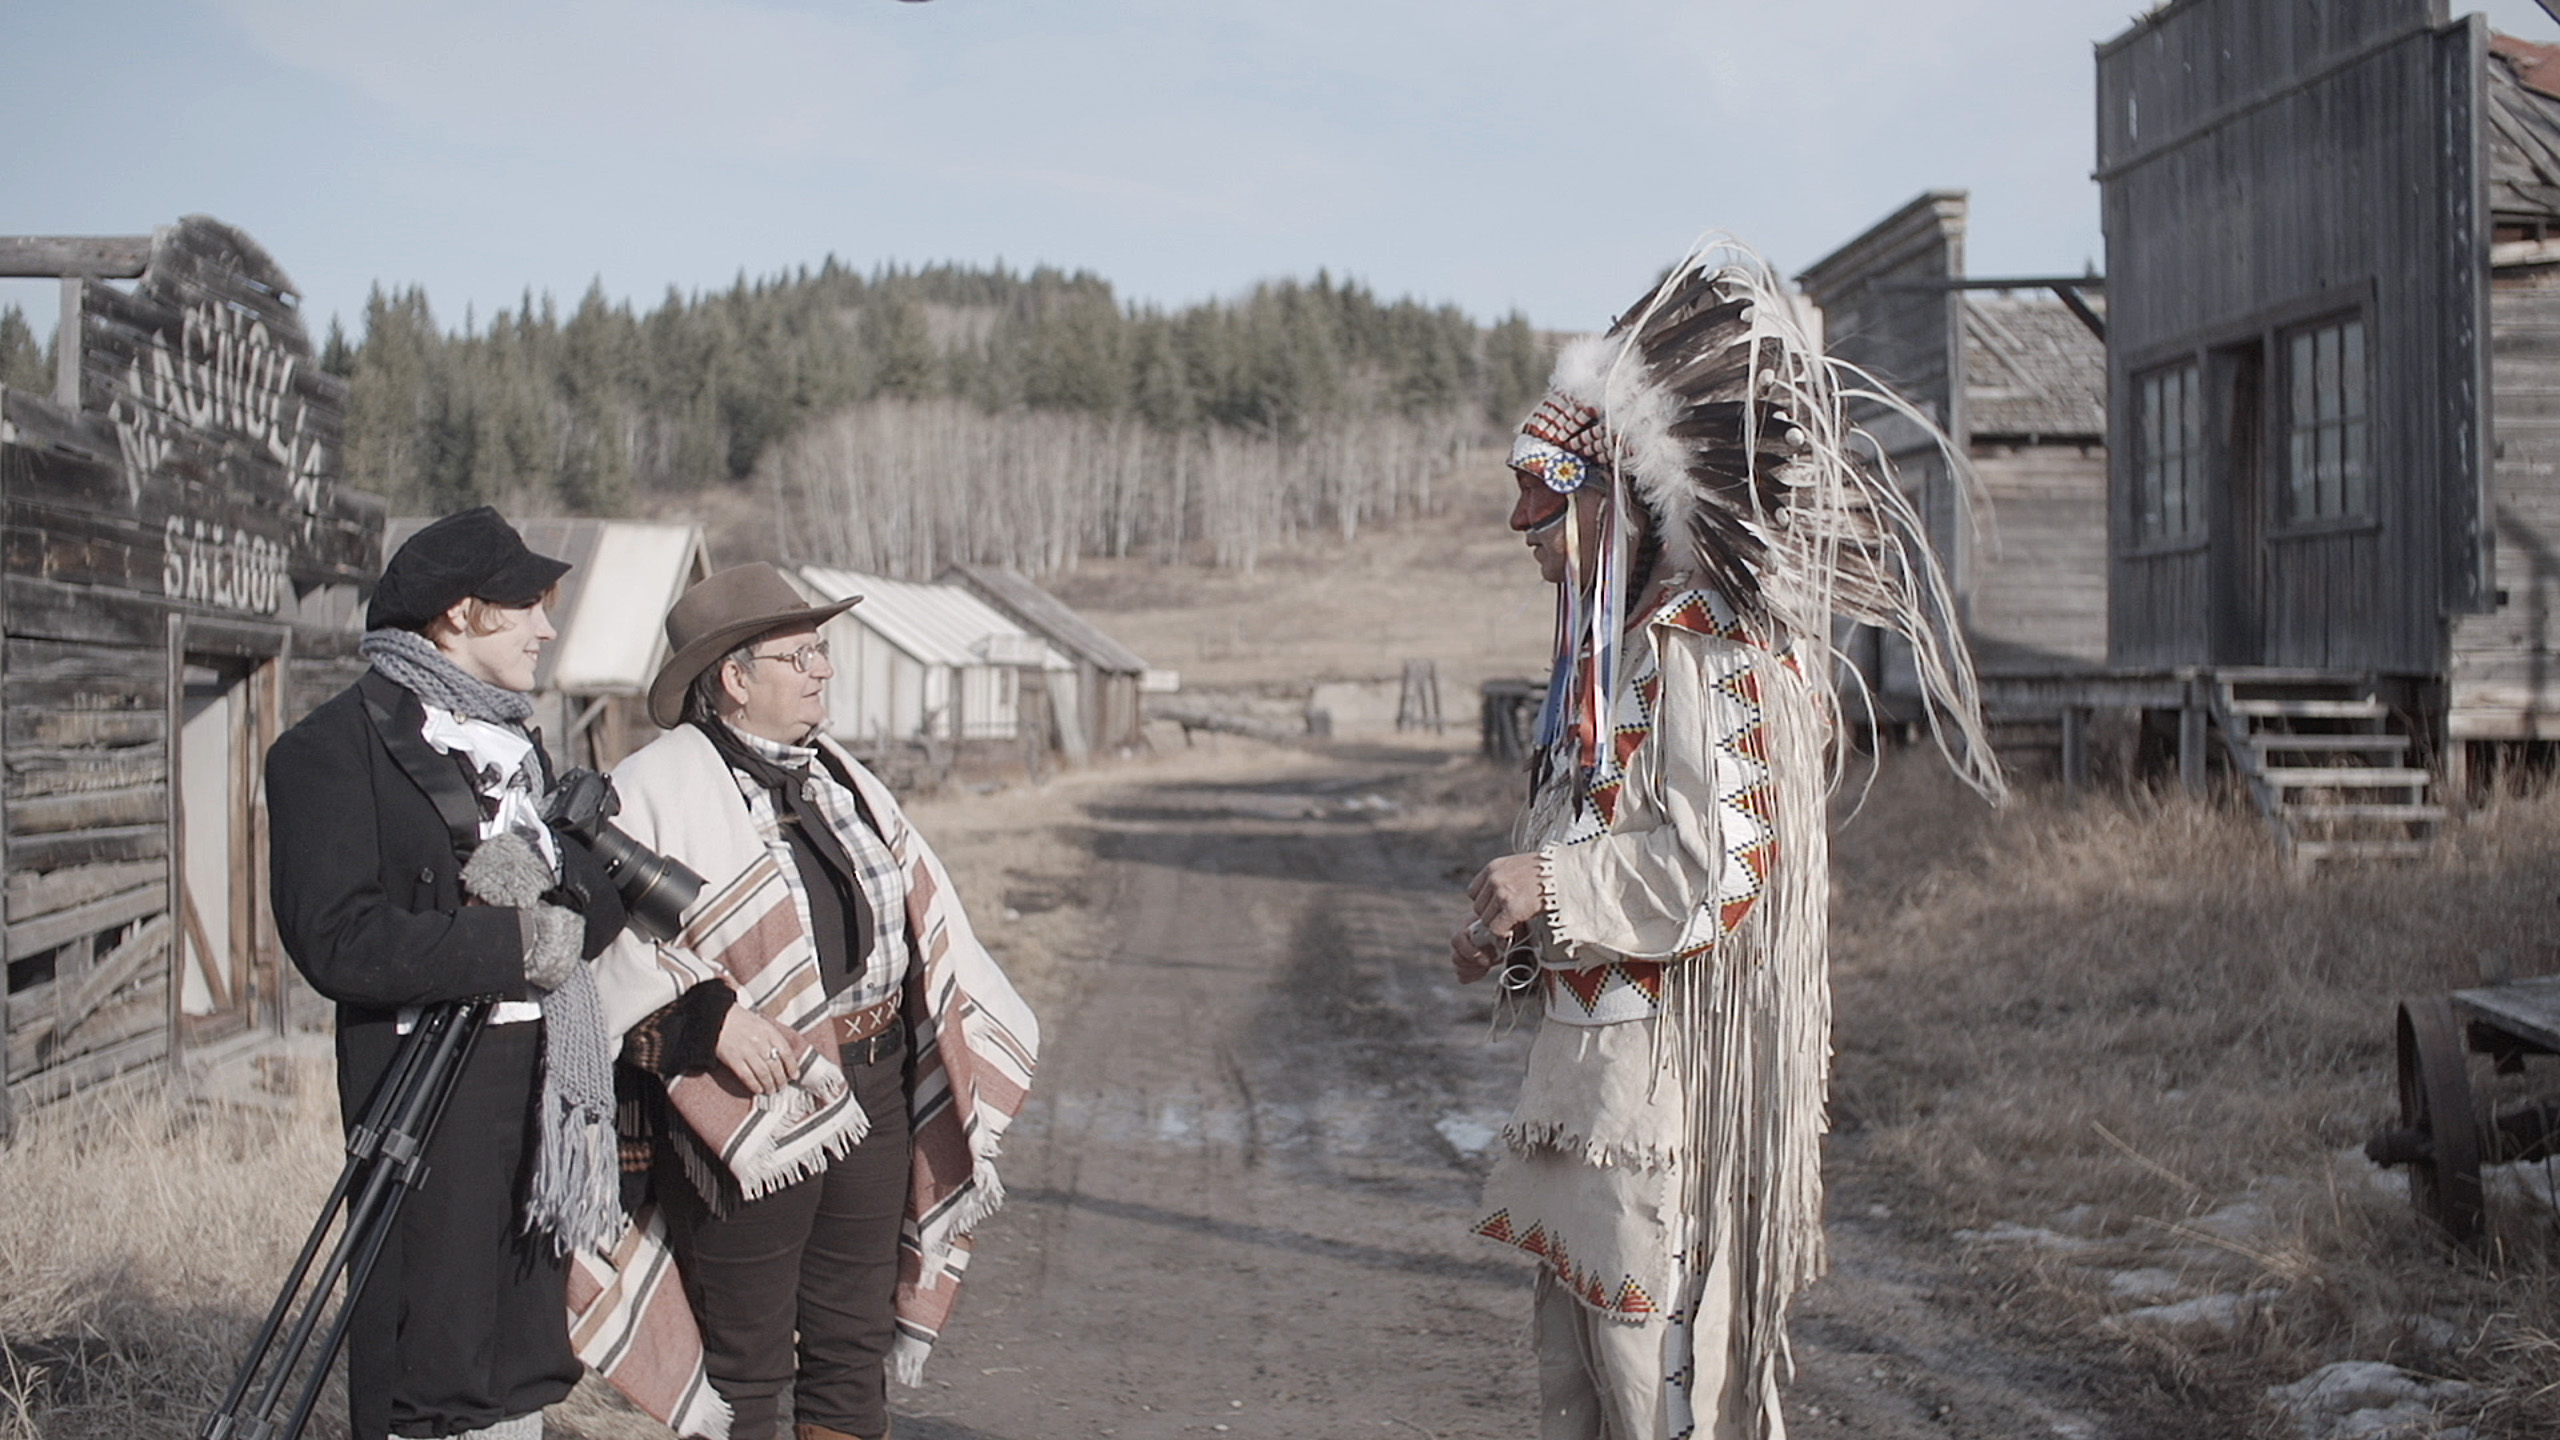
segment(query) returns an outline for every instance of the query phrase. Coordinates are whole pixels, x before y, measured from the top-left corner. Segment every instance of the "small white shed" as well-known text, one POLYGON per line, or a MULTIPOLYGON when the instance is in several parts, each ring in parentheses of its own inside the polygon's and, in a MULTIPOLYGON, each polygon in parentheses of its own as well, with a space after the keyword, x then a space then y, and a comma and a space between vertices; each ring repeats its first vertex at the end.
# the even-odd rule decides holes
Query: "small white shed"
POLYGON ((1016 739, 1020 732, 1021 671, 1070 667, 1067 659, 974 595, 955 586, 898 581, 827 567, 803 566, 796 575, 816 600, 836 600, 859 594, 863 601, 825 626, 836 670, 829 692, 829 734, 854 745, 923 738, 947 741, 1016 739))

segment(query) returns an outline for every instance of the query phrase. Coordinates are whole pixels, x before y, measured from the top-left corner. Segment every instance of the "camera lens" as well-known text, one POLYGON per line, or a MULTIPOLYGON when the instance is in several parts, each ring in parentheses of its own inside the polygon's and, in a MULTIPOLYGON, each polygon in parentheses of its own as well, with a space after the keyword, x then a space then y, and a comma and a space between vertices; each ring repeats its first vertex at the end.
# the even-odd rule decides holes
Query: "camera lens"
POLYGON ((611 823, 598 821, 590 844, 621 898, 632 926, 655 940, 670 940, 681 931, 683 914, 705 886, 702 877, 670 857, 648 850, 611 823))

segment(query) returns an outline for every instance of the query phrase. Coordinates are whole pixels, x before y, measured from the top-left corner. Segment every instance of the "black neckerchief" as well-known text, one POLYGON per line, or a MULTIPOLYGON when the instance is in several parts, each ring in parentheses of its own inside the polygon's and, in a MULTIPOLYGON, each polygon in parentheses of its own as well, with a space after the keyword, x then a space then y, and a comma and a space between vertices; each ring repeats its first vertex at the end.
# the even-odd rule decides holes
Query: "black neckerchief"
MULTIPOLYGON (((696 728, 708 738, 726 765, 764 787, 772 797, 779 823, 795 823, 833 878, 852 922, 847 965, 858 967, 871 952, 878 926, 857 868, 827 817, 807 794, 807 774, 774 763, 742 742, 724 721, 694 722, 696 728)), ((878 834, 878 827, 866 802, 845 776, 836 776, 855 800, 859 816, 878 834)), ((818 751, 822 761, 828 758, 822 748, 818 751)))

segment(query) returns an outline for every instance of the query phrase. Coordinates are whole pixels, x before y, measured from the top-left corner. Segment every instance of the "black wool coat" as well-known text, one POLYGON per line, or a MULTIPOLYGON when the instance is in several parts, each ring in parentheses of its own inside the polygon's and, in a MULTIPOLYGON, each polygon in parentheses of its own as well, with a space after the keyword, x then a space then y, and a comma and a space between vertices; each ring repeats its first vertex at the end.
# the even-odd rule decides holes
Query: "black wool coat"
MULTIPOLYGON (((404 1007, 480 997, 527 998, 520 921, 515 909, 465 903, 459 872, 477 836, 478 804, 459 764, 423 741, 424 708, 414 693, 370 670, 357 683, 317 708, 275 741, 267 756, 271 899, 282 945, 312 986, 339 1005, 342 1094, 358 1099, 389 1058, 397 1013, 404 1007)), ((601 866, 583 846, 560 836, 565 899, 587 915, 587 954, 598 953, 622 926, 622 911, 601 866)))

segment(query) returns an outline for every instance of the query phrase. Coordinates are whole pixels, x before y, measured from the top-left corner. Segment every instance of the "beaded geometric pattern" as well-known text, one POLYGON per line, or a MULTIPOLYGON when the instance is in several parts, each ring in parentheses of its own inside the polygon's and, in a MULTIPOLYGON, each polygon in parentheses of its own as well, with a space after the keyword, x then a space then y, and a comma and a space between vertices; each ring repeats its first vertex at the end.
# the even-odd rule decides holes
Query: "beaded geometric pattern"
MULTIPOLYGON (((1742 925, 1765 892, 1776 855, 1776 794, 1758 678, 1745 655, 1715 655, 1708 660, 1707 722, 1714 732, 1710 750, 1712 808, 1724 854, 1689 933, 1702 937, 1673 958, 1681 962, 1705 953, 1742 925)), ((1651 735, 1659 714, 1661 677, 1656 646, 1635 647, 1631 713, 1614 728, 1610 744, 1586 770, 1582 798, 1559 843, 1569 846, 1591 843, 1609 832, 1619 811, 1630 761, 1651 735)), ((1585 1025, 1643 1018, 1660 1010, 1663 963, 1621 961, 1580 970, 1544 969, 1548 1017, 1585 1025)), ((1748 647, 1759 647, 1726 602, 1712 590, 1691 590, 1672 597, 1651 617, 1648 625, 1714 635, 1748 647)), ((1598 747, 1580 743, 1584 755, 1598 747)))
POLYGON ((1566 449, 1523 435, 1515 440, 1509 460, 1510 468, 1534 477, 1550 491, 1560 495, 1575 493, 1593 474, 1590 462, 1566 449))
POLYGON ((1525 1233, 1515 1233, 1509 1209, 1500 1210, 1478 1223, 1472 1233, 1515 1247, 1539 1258, 1558 1280, 1591 1307, 1600 1311, 1646 1318, 1659 1312, 1656 1300, 1630 1276, 1621 1276, 1614 1285, 1575 1265, 1561 1240, 1551 1237, 1542 1225, 1534 1225, 1525 1233))
POLYGON ((1598 462, 1608 457, 1616 442, 1614 435, 1606 428, 1597 409, 1550 390, 1521 429, 1523 436, 1569 451, 1587 461, 1598 462))

